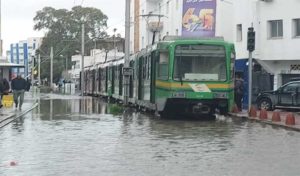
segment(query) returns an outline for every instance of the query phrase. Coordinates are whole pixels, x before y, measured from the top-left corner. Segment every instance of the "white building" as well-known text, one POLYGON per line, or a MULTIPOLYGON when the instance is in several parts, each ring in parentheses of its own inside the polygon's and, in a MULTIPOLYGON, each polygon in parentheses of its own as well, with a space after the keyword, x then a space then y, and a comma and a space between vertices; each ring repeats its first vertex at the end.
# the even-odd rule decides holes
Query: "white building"
MULTIPOLYGON (((131 0, 131 22, 132 20, 130 48, 131 53, 137 52, 148 45, 152 43, 153 33, 153 29, 157 29, 155 37, 155 41, 162 40, 164 36, 171 35, 185 36, 187 31, 191 31, 194 29, 192 25, 197 25, 197 21, 202 20, 203 27, 214 32, 214 36, 221 36, 227 41, 234 42, 236 47, 237 59, 248 59, 247 42, 247 31, 249 27, 253 26, 256 33, 256 49, 253 56, 258 63, 261 64, 266 71, 274 76, 274 89, 286 82, 292 77, 300 77, 300 53, 298 49, 300 45, 300 0, 197 0, 131 0), (211 3, 208 7, 206 3, 211 3)), ((202 33, 197 36, 201 37, 202 33)))
POLYGON ((15 74, 20 74, 24 77, 30 77, 31 75, 34 62, 33 61, 33 57, 35 54, 35 50, 40 46, 42 42, 42 38, 34 37, 30 38, 26 39, 28 40, 23 40, 16 43, 10 45, 10 50, 6 52, 7 56, 11 63, 20 64, 24 65, 26 67, 22 68, 12 68, 11 73, 10 77, 13 77, 17 75, 15 74))

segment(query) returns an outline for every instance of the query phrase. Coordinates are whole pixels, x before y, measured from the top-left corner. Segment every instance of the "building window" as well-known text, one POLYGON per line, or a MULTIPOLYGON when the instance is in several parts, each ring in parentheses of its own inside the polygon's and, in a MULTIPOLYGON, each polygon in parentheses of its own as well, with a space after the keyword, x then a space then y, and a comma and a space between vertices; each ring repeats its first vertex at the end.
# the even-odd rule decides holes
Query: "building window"
POLYGON ((293 19, 293 37, 300 37, 300 19, 293 19))
POLYGON ((242 40, 242 24, 237 24, 237 29, 236 40, 237 42, 241 42, 242 40))
POLYGON ((283 36, 283 21, 281 20, 273 20, 268 22, 269 26, 269 38, 282 38, 283 36))
POLYGON ((159 15, 161 12, 161 4, 159 2, 159 15))
POLYGON ((169 12, 169 1, 167 1, 166 6, 166 14, 170 13, 169 12))
POLYGON ((178 10, 179 6, 179 0, 176 0, 176 10, 178 10))

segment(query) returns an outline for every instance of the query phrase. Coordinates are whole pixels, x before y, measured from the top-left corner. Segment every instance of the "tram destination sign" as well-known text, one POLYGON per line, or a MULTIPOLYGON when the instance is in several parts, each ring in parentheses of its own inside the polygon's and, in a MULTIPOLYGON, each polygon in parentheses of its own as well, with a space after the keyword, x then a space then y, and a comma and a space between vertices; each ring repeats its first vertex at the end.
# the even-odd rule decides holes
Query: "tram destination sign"
POLYGON ((129 76, 133 75, 133 68, 131 67, 123 67, 123 75, 125 76, 129 76))

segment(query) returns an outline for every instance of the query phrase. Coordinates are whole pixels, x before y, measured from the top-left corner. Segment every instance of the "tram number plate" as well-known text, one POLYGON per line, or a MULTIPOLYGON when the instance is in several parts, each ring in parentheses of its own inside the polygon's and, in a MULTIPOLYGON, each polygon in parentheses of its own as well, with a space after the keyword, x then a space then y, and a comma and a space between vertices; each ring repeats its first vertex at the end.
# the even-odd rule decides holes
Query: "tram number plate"
POLYGON ((185 92, 174 92, 173 95, 173 97, 178 98, 185 98, 186 97, 185 92))
POLYGON ((133 75, 133 68, 129 67, 124 67, 123 70, 123 75, 125 76, 129 76, 133 75))

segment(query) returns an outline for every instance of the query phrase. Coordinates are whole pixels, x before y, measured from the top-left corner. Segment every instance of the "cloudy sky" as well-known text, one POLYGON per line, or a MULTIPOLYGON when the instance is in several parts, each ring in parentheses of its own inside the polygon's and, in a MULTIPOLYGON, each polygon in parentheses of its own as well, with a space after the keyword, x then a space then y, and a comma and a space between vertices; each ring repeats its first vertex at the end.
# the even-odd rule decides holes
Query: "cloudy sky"
POLYGON ((4 41, 4 56, 7 49, 8 50, 11 43, 16 43, 21 40, 25 40, 30 37, 39 37, 43 36, 43 32, 34 31, 33 28, 34 23, 33 19, 37 11, 41 9, 46 6, 50 6, 56 8, 56 9, 61 8, 71 9, 75 5, 81 5, 88 7, 94 7, 99 9, 108 16, 108 24, 109 28, 107 32, 112 33, 113 28, 117 28, 117 33, 121 33, 124 37, 125 11, 125 0, 2 0, 2 38, 4 41))

